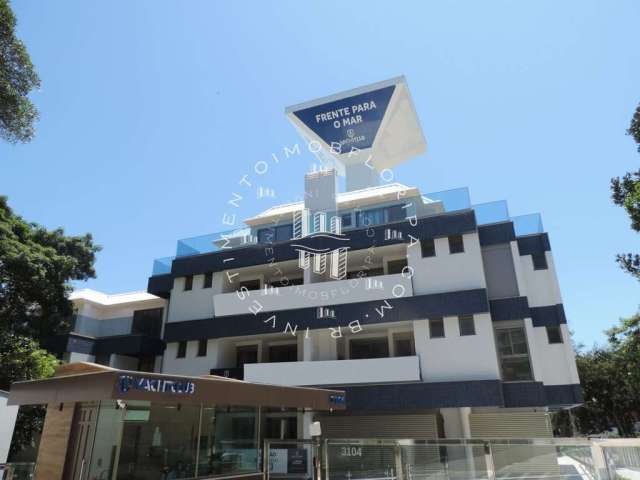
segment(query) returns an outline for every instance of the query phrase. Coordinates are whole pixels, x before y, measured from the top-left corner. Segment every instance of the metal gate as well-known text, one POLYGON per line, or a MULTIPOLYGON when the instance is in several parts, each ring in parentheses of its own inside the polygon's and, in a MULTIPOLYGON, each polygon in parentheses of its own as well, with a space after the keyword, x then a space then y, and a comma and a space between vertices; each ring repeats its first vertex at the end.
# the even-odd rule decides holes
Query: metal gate
POLYGON ((581 439, 577 438, 545 439, 465 439, 459 440, 437 439, 343 439, 307 440, 266 440, 264 448, 264 464, 265 479, 328 480, 559 480, 640 480, 640 439, 581 439))

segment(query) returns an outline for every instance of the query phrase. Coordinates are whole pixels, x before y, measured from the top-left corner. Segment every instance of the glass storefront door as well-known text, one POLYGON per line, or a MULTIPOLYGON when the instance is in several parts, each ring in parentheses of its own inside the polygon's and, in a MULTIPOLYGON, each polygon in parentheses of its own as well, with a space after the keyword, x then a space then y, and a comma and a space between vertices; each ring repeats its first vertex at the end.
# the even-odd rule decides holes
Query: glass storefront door
POLYGON ((161 404, 139 401, 118 402, 104 401, 100 405, 94 427, 95 436, 88 475, 83 476, 82 480, 161 480, 184 479, 241 473, 251 473, 259 471, 258 421, 258 408, 161 404))

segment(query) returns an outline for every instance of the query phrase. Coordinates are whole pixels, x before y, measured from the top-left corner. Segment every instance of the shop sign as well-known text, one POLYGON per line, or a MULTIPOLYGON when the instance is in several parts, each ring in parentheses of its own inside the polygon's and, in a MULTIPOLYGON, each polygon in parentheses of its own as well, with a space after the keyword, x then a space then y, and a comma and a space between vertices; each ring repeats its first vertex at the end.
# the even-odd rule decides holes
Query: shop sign
POLYGON ((132 390, 141 391, 152 393, 165 393, 174 394, 191 395, 195 393, 195 386, 194 382, 182 380, 176 380, 140 377, 136 377, 129 375, 120 375, 118 378, 118 388, 120 393, 126 393, 132 390))

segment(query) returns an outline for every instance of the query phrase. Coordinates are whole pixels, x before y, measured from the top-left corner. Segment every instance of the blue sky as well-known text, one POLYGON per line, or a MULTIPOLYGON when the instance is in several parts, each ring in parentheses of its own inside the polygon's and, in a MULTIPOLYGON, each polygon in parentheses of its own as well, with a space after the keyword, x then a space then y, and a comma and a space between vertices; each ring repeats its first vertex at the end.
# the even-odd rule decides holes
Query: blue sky
MULTIPOLYGON (((624 134, 640 95, 640 60, 636 46, 640 12, 638 0, 602 1, 454 1, 436 2, 162 1, 110 2, 14 0, 21 35, 42 78, 42 90, 32 95, 42 114, 36 139, 29 145, 0 145, 0 192, 9 196, 10 205, 25 218, 75 234, 92 232, 103 249, 97 260, 98 278, 85 286, 112 293, 145 288, 154 258, 174 254, 176 239, 223 230, 222 217, 236 182, 258 161, 300 140, 282 112, 285 106, 400 75, 406 75, 429 146, 428 153, 396 169, 396 180, 420 186, 424 192, 469 186, 474 203, 507 199, 512 215, 541 212, 551 241, 568 318, 577 340, 588 344, 603 340, 602 330, 637 310, 640 285, 617 268, 613 258, 617 252, 640 251, 640 243, 623 211, 610 203, 609 178, 637 168, 640 158, 630 137, 624 134)), ((302 174, 313 159, 310 155, 274 172, 267 185, 276 188, 277 201, 287 202, 302 192, 302 174)), ((245 204, 246 217, 268 205, 256 200, 245 204)))

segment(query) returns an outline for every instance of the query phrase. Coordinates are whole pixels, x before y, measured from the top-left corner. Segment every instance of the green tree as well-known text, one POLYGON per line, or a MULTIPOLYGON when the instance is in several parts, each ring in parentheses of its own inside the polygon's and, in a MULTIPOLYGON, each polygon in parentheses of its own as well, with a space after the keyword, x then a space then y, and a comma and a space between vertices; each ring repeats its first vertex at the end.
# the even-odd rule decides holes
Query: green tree
MULTIPOLYGON (((90 233, 83 236, 67 236, 62 229, 49 230, 37 224, 27 222, 13 212, 7 203, 7 198, 0 196, 0 389, 8 389, 13 381, 44 378, 52 375, 58 362, 53 356, 39 347, 39 342, 51 335, 68 331, 74 307, 68 298, 71 289, 68 281, 95 278, 94 261, 100 247, 94 244, 90 233)), ((34 432, 41 428, 44 415, 42 407, 20 408, 11 449, 12 454, 32 442, 34 432)))
MULTIPOLYGON (((637 394, 638 390, 630 374, 629 366, 634 360, 628 352, 615 345, 609 344, 605 347, 597 347, 585 352, 579 352, 576 359, 584 398, 584 405, 574 412, 578 430, 583 434, 598 434, 613 426, 617 428, 620 435, 625 437, 634 436, 633 425, 636 419, 635 415, 640 405, 640 400, 637 394)), ((635 361, 637 366, 638 357, 635 361)))
MULTIPOLYGON (((59 362, 56 358, 38 346, 37 342, 28 337, 21 336, 11 332, 2 332, 0 339, 0 389, 9 390, 11 383, 18 380, 44 378, 52 376, 59 362)), ((41 431, 43 425, 45 410, 43 406, 28 406, 20 408, 15 427, 9 454, 11 458, 22 449, 31 445, 35 437, 34 433, 41 431)))
MULTIPOLYGON (((640 231, 640 170, 633 172, 627 172, 624 176, 611 179, 611 183, 612 199, 615 204, 624 208, 631 220, 631 228, 636 231, 640 231)), ((629 253, 624 254, 618 254, 616 258, 621 268, 629 273, 640 281, 640 255, 629 253)), ((638 145, 638 150, 640 153, 640 105, 638 105, 635 112, 628 129, 627 134, 631 136, 638 145)))
POLYGON ((61 228, 49 230, 34 223, 28 223, 14 213, 8 205, 6 197, 0 197, 0 331, 8 331, 33 338, 38 341, 53 334, 65 332, 69 327, 69 322, 74 309, 68 298, 71 288, 68 282, 72 280, 85 280, 95 277, 94 263, 96 254, 101 248, 94 244, 91 234, 80 236, 66 236, 61 228))
POLYGON ((29 93, 40 86, 40 80, 35 70, 25 46, 15 35, 16 19, 7 0, 0 0, 0 137, 11 143, 31 141, 35 132, 34 124, 38 118, 38 111, 28 97, 29 93))

